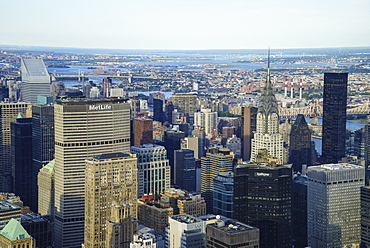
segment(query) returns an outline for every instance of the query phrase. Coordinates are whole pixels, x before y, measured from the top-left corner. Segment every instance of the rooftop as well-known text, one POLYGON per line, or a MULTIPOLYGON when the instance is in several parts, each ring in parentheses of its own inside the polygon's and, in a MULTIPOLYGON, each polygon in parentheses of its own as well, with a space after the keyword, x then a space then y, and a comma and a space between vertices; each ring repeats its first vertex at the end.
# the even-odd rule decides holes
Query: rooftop
POLYGON ((46 68, 44 63, 42 59, 22 59, 24 65, 27 72, 29 76, 45 76, 49 77, 49 75, 46 68))
POLYGON ((186 214, 179 214, 181 215, 176 215, 169 217, 179 222, 188 224, 197 222, 201 222, 203 220, 200 220, 200 219, 190 215, 186 214))
POLYGON ((98 155, 93 158, 99 160, 108 159, 116 158, 131 157, 129 156, 131 155, 120 152, 116 152, 118 153, 110 153, 98 155))
POLYGON ((23 227, 20 223, 20 222, 15 219, 11 219, 5 227, 0 231, 0 235, 4 236, 6 238, 11 241, 22 240, 22 239, 31 238, 31 237, 23 227))
POLYGON ((344 170, 351 169, 362 168, 362 166, 354 165, 355 164, 343 163, 339 163, 337 164, 325 164, 317 166, 311 166, 307 169, 310 170, 344 170))

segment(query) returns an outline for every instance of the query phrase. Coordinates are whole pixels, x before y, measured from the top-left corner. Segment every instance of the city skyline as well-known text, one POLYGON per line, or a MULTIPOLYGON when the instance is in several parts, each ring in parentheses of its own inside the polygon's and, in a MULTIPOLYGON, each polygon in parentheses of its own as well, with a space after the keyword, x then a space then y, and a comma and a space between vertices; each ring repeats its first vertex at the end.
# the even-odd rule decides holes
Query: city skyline
POLYGON ((348 1, 344 0, 319 2, 319 1, 300 2, 288 0, 278 2, 267 0, 259 2, 234 0, 230 1, 170 1, 166 0, 131 2, 127 1, 119 2, 109 0, 102 5, 92 1, 84 1, 73 2, 69 0, 55 3, 51 6, 49 2, 42 0, 35 2, 20 0, 3 2, 4 13, 0 18, 0 22, 3 23, 0 44, 9 45, 91 48, 124 49, 256 49, 267 48, 270 44, 275 48, 303 48, 368 46, 370 38, 370 28, 363 24, 370 23, 370 16, 367 11, 370 7, 370 3, 365 0, 348 1), (13 17, 16 12, 17 18, 13 17))

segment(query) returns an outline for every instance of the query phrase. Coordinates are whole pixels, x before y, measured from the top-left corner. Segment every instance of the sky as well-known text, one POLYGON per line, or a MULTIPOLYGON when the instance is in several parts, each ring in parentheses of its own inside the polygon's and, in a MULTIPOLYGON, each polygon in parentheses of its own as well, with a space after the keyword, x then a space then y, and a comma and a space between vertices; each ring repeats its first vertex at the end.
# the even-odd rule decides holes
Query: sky
POLYGON ((264 49, 269 46, 273 48, 309 48, 370 46, 370 0, 364 0, 176 0, 44 0, 0 0, 0 45, 9 45, 94 48, 123 49, 264 49))

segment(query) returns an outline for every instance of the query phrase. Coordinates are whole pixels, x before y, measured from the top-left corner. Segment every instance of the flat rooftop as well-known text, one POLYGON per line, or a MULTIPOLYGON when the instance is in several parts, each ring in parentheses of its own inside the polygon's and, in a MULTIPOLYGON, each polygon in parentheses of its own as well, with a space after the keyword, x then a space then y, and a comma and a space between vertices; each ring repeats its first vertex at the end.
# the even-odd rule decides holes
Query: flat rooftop
POLYGON ((179 214, 181 215, 176 215, 169 217, 179 222, 188 224, 197 222, 201 222, 201 220, 197 218, 190 215, 184 214, 179 214))

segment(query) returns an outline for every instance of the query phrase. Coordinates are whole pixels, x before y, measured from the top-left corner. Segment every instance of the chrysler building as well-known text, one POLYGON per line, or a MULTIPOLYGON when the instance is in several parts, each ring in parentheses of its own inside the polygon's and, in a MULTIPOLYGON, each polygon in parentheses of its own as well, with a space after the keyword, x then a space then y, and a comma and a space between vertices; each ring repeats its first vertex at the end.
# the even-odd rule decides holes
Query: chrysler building
POLYGON ((283 134, 279 132, 279 113, 277 101, 275 96, 273 90, 270 78, 270 54, 268 57, 268 66, 266 82, 263 90, 261 98, 259 102, 257 114, 257 121, 256 130, 252 141, 251 160, 252 162, 256 162, 256 158, 259 150, 263 149, 267 150, 269 156, 277 158, 283 163, 283 134))

